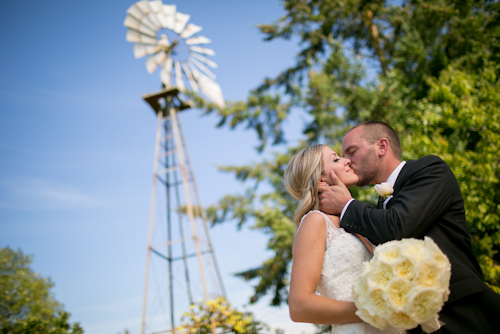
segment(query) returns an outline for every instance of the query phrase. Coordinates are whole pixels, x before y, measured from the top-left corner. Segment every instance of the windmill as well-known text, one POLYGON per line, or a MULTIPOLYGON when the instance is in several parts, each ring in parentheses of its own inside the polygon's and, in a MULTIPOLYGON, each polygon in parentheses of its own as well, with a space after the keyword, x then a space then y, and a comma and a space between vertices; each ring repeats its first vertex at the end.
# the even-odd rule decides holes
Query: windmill
POLYGON ((180 93, 190 90, 202 94, 219 106, 224 107, 224 101, 220 87, 215 81, 215 76, 208 67, 218 67, 209 57, 215 55, 214 51, 206 47, 210 40, 197 34, 202 28, 189 22, 189 15, 178 12, 175 5, 165 5, 160 1, 143 0, 135 3, 128 9, 124 24, 127 28, 126 40, 134 43, 134 54, 136 58, 146 57, 146 69, 150 74, 159 68, 163 89, 157 92, 142 96, 156 113, 157 121, 152 192, 150 211, 142 322, 142 334, 174 332, 180 315, 199 299, 207 300, 226 295, 210 236, 205 213, 202 209, 197 187, 181 125, 180 112, 190 108, 190 104, 182 100, 180 93))

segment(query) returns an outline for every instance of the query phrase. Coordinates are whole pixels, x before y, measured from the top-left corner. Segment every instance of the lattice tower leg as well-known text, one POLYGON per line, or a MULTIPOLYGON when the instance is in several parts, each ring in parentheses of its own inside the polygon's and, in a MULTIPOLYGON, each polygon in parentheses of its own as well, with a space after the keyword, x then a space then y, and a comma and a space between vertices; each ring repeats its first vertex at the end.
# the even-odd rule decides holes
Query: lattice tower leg
POLYGON ((142 320, 142 334, 175 332, 177 315, 188 310, 189 305, 193 303, 196 297, 207 300, 226 295, 210 236, 205 212, 201 208, 201 203, 180 122, 179 109, 174 103, 174 96, 163 96, 157 100, 163 106, 157 110, 158 121, 156 133, 152 194, 151 199, 147 255, 142 320), (161 276, 158 289, 159 293, 153 292, 150 286, 153 259, 162 260, 168 273, 161 276), (154 312, 150 302, 152 293, 158 300, 155 304, 167 309, 160 294, 166 293, 171 315, 150 316, 150 311, 154 312), (215 274, 215 283, 211 286, 207 284, 207 274, 215 274), (163 218, 157 211, 160 205, 166 210, 163 218), (185 293, 183 297, 177 292, 182 285, 185 293), (158 225, 163 225, 163 233, 158 233, 158 225), (179 270, 175 263, 181 263, 184 270, 179 270), (197 265, 189 262, 196 257, 197 265), (198 293, 202 285, 204 294, 198 293), (178 283, 182 276, 184 280, 183 284, 178 283), (184 225, 190 223, 187 230, 184 225), (158 199, 163 196, 164 202, 158 199), (164 325, 158 325, 162 320, 164 325))

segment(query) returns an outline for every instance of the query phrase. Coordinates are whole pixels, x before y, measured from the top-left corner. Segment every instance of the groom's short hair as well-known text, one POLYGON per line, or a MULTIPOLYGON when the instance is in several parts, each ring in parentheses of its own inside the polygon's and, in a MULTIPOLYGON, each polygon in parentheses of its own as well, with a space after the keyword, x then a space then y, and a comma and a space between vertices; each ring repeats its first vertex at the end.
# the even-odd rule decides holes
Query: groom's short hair
POLYGON ((358 124, 349 130, 346 134, 355 128, 363 127, 363 138, 370 144, 376 143, 379 139, 383 138, 387 138, 392 152, 395 158, 401 161, 401 147, 400 142, 398 136, 392 127, 385 123, 380 121, 369 121, 358 124))

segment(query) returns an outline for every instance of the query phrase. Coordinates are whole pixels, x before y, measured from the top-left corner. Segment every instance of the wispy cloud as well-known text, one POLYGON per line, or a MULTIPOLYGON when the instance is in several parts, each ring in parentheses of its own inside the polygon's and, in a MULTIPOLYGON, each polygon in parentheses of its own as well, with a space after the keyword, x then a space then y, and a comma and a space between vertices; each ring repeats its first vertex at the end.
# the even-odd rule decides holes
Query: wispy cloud
POLYGON ((22 86, 16 85, 10 82, 0 81, 0 105, 7 109, 7 102, 14 103, 15 106, 31 106, 35 104, 42 108, 47 108, 55 113, 67 113, 67 105, 89 108, 94 108, 88 110, 93 110, 104 105, 113 107, 107 111, 118 110, 122 111, 126 108, 129 108, 131 103, 139 103, 139 98, 126 95, 120 92, 106 92, 101 89, 96 89, 91 86, 82 84, 69 78, 65 77, 61 79, 62 84, 56 87, 32 84, 27 86, 22 86))
POLYGON ((34 178, 19 178, 17 179, 6 179, 0 180, 0 207, 12 209, 27 210, 50 210, 73 209, 95 207, 103 206, 105 203, 97 198, 87 194, 83 191, 72 185, 53 180, 34 178))

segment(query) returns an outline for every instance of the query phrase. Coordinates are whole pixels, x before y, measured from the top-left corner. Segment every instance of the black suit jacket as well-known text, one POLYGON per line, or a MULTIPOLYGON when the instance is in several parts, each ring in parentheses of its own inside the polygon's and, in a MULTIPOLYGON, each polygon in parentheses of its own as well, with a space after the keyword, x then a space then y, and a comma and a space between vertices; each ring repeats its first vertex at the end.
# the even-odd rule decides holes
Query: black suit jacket
POLYGON ((374 244, 378 244, 393 240, 399 240, 403 238, 415 238, 422 239, 427 236, 433 239, 440 248, 448 257, 451 263, 452 271, 450 286, 450 294, 447 304, 486 289, 478 263, 471 250, 471 240, 466 220, 462 196, 456 178, 445 162, 437 156, 427 156, 415 161, 410 159, 402 169, 395 183, 393 197, 388 202, 385 210, 375 208, 368 204, 358 201, 351 202, 344 215, 340 224, 346 231, 358 233, 366 237, 374 244))

